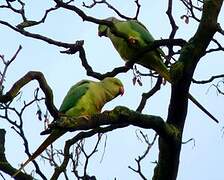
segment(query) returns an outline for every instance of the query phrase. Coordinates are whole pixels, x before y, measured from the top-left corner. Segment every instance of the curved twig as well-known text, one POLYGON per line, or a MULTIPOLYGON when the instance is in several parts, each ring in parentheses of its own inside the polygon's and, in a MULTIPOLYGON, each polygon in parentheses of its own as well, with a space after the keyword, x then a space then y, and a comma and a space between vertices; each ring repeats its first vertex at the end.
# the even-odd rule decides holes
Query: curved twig
POLYGON ((24 86, 28 83, 33 80, 37 80, 39 84, 40 87, 46 96, 45 103, 49 111, 54 118, 57 118, 58 116, 58 111, 53 102, 53 93, 44 76, 41 72, 35 71, 30 71, 21 78, 16 82, 14 84, 8 92, 4 95, 0 96, 0 102, 2 103, 6 103, 12 101, 16 96, 22 87, 24 86))

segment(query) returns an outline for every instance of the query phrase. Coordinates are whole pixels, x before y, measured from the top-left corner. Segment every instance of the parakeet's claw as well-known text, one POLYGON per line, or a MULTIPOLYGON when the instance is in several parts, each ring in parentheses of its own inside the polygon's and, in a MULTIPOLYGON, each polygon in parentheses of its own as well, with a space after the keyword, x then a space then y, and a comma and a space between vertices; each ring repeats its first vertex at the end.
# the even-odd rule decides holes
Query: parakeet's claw
POLYGON ((81 115, 83 116, 79 116, 78 118, 83 119, 89 121, 91 117, 92 116, 86 115, 81 115))
POLYGON ((142 86, 143 85, 141 79, 141 74, 137 68, 136 64, 133 69, 133 78, 132 81, 134 86, 136 83, 137 82, 139 86, 142 86))
POLYGON ((131 36, 128 38, 128 43, 131 45, 135 45, 139 42, 138 41, 135 37, 131 36))
POLYGON ((162 80, 162 84, 165 85, 167 81, 165 81, 167 80, 163 78, 162 80))

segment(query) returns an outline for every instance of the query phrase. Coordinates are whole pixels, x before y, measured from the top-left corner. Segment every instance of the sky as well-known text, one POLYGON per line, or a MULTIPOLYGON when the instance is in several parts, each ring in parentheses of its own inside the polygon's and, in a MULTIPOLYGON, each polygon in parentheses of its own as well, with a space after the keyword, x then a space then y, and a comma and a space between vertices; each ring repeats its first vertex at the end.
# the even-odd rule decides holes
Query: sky
MULTIPOLYGON (((223 125, 223 109, 224 101, 223 96, 217 94, 216 90, 211 84, 203 85, 192 84, 190 92, 195 97, 213 114, 220 120, 220 124, 215 123, 190 102, 184 131, 183 140, 186 141, 192 138, 195 140, 182 146, 179 170, 177 180, 201 179, 208 180, 221 180, 224 178, 223 169, 224 155, 223 157, 224 144, 223 133, 222 129, 223 125)), ((4 86, 7 91, 15 81, 29 71, 41 71, 45 76, 54 93, 54 102, 58 108, 70 86, 82 79, 94 79, 87 76, 85 71, 80 62, 78 55, 69 55, 61 54, 60 51, 64 49, 53 46, 41 41, 25 37, 0 24, 0 54, 4 54, 6 59, 10 59, 14 54, 20 44, 23 47, 17 58, 9 68, 7 72, 6 80, 4 86)), ((118 66, 124 65, 124 63, 107 38, 101 38, 97 36, 97 25, 89 22, 83 22, 81 18, 71 11, 59 10, 49 15, 45 23, 28 29, 29 31, 41 34, 60 41, 72 43, 78 40, 85 40, 84 45, 88 61, 96 72, 107 72, 118 66)), ((98 152, 90 163, 88 171, 90 175, 95 175, 99 180, 108 179, 127 179, 132 180, 141 179, 138 175, 129 169, 128 166, 136 167, 135 159, 145 151, 146 145, 139 140, 135 134, 139 132, 139 128, 130 127, 113 131, 104 136, 98 152), (106 147, 104 153, 104 142, 106 139, 106 147), (100 161, 103 155, 103 162, 100 161)), ((152 2, 145 0, 141 0, 141 10, 138 18, 149 30, 155 39, 168 38, 171 28, 166 14, 167 4, 164 0, 159 0, 152 2)), ((132 82, 133 74, 130 70, 128 73, 116 76, 121 79, 125 87, 125 95, 115 99, 104 107, 104 110, 109 110, 118 105, 126 106, 131 109, 136 109, 140 101, 142 92, 147 92, 152 87, 150 77, 142 77, 143 86, 133 86, 132 82)), ((38 135, 43 129, 43 122, 38 121, 36 115, 37 105, 35 104, 24 113, 24 127, 26 135, 28 139, 31 152, 35 150, 45 137, 38 135)), ((6 140, 6 149, 7 159, 16 167, 27 158, 24 152, 22 141, 10 127, 10 125, 2 120, 0 127, 7 129, 6 140), (15 153, 19 155, 15 159, 15 153)), ((198 65, 193 78, 200 80, 209 78, 213 75, 222 74, 224 63, 222 60, 223 52, 210 54, 202 59, 198 65)), ((162 118, 166 119, 168 109, 170 92, 170 86, 167 82, 147 103, 143 113, 162 116, 162 118)), ((186 10, 179 1, 175 1, 173 9, 176 22, 179 27, 176 38, 182 38, 188 40, 194 35, 198 24, 192 20, 187 25, 180 17, 184 14, 186 14, 186 10)), ((39 20, 42 16, 45 9, 50 7, 53 3, 50 1, 42 3, 33 0, 26 8, 27 17, 34 20, 39 20)), ((75 4, 82 8, 87 14, 99 18, 106 18, 112 16, 116 14, 103 5, 100 5, 92 9, 88 9, 81 7, 82 1, 75 1, 75 4)), ((149 155, 143 163, 143 172, 148 179, 151 179, 157 156, 157 143, 152 148, 149 155)), ((110 2, 121 12, 126 15, 131 16, 135 16, 136 6, 134 1, 123 1, 115 0, 110 2)), ((37 82, 32 82, 22 89, 22 96, 19 100, 15 101, 15 105, 19 107, 26 101, 33 97, 33 91, 37 86, 37 82)), ((0 19, 7 21, 15 25, 22 21, 18 16, 7 10, 0 9, 0 19)), ((73 137, 76 133, 68 133, 53 144, 54 146, 62 149, 66 139, 73 137)), ((97 137, 93 137, 86 140, 87 150, 91 148, 97 137)), ((140 129, 145 133, 153 140, 153 130, 148 130, 140 129)), ((222 20, 224 14, 223 9, 218 19, 220 24, 224 27, 222 20)), ((50 177, 52 173, 49 168, 42 168, 50 177)), ((216 36, 223 44, 224 38, 216 33, 216 36)), ((31 162, 26 169, 29 173, 33 167, 31 162)), ((43 166, 47 165, 38 157, 37 161, 43 166)), ((4 66, 0 61, 0 69, 2 73, 4 66)), ((147 72, 147 70, 138 66, 143 72, 147 72)), ((40 105, 44 112, 46 108, 40 103, 40 105)), ((92 1, 84 1, 88 4, 92 1)))

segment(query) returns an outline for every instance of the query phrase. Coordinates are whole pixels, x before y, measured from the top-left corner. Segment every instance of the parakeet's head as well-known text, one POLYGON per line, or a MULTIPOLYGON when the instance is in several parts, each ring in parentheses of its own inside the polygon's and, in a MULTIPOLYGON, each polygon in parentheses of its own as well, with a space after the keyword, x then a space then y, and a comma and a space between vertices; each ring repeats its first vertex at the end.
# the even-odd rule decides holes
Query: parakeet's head
POLYGON ((102 37, 100 36, 106 36, 107 38, 107 32, 109 27, 105 25, 99 25, 98 28, 98 36, 102 37))
MULTIPOLYGON (((101 38, 101 36, 106 36, 107 38, 107 34, 110 29, 107 25, 99 25, 98 28, 98 34, 101 38)), ((114 17, 110 17, 105 19, 106 21, 115 22, 119 20, 114 17)))
POLYGON ((122 83, 119 79, 112 77, 108 77, 102 80, 102 85, 103 83, 104 88, 106 88, 111 97, 115 98, 116 97, 119 95, 123 95, 124 93, 124 88, 122 83))

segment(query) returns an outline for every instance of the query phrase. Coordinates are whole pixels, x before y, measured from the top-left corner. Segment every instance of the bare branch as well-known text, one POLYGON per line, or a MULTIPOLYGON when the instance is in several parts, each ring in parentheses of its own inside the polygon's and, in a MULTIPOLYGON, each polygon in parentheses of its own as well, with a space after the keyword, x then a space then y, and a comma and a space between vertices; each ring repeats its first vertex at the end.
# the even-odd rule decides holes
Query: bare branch
MULTIPOLYGON (((30 158, 31 154, 29 150, 28 141, 25 135, 23 128, 23 116, 24 110, 28 108, 30 106, 35 102, 43 100, 41 97, 40 100, 37 96, 32 100, 27 103, 24 102, 23 106, 20 111, 17 111, 16 108, 9 107, 11 103, 4 105, 6 106, 2 105, 2 110, 5 109, 5 114, 2 118, 8 121, 12 126, 12 128, 21 138, 22 139, 25 151, 25 152, 30 158), (10 112, 15 112, 16 115, 20 122, 14 121, 15 117, 14 116, 12 120, 9 115, 12 113, 10 112)), ((34 162, 33 160, 34 165, 36 169, 37 174, 39 174, 41 178, 45 180, 47 179, 42 172, 41 172, 39 167, 35 160, 34 162)))
POLYGON ((100 80, 104 79, 106 77, 111 77, 115 76, 120 73, 124 73, 128 71, 131 68, 127 66, 124 66, 116 68, 110 72, 104 74, 98 73, 93 71, 91 66, 88 63, 86 57, 84 48, 80 48, 79 55, 80 58, 82 62, 83 67, 86 69, 87 75, 94 77, 100 80))
POLYGON ((137 6, 136 13, 135 17, 132 19, 136 19, 136 21, 140 12, 141 4, 140 6, 139 0, 135 0, 136 6, 137 6))
POLYGON ((207 80, 196 80, 192 79, 192 82, 198 84, 204 84, 212 82, 212 81, 217 79, 220 78, 224 78, 224 74, 219 74, 221 75, 216 75, 211 77, 207 80))
POLYGON ((138 174, 139 174, 139 175, 143 180, 147 180, 147 179, 142 172, 141 165, 141 163, 149 153, 150 150, 154 144, 157 138, 157 134, 155 134, 155 135, 152 142, 149 142, 149 140, 148 136, 141 131, 140 132, 140 133, 144 141, 147 145, 147 147, 144 153, 136 159, 135 160, 137 164, 137 169, 133 168, 130 166, 127 167, 130 168, 130 169, 138 174))
POLYGON ((159 90, 162 83, 162 79, 160 76, 157 80, 156 84, 154 86, 149 92, 145 93, 142 94, 142 98, 140 103, 136 111, 138 112, 142 112, 142 110, 143 110, 148 99, 153 95, 159 90))
POLYGON ((200 19, 196 17, 194 9, 195 10, 196 10, 200 12, 202 11, 202 7, 200 7, 197 5, 198 6, 193 5, 192 0, 181 0, 181 1, 187 9, 187 11, 186 15, 184 15, 181 17, 182 19, 185 18, 185 22, 187 23, 189 22, 189 18, 191 18, 197 21, 198 22, 200 22, 200 19))
MULTIPOLYGON (((0 170, 8 174, 8 175, 12 175, 18 170, 16 169, 10 165, 6 158, 5 153, 5 137, 6 131, 4 129, 0 129, 0 145, 1 143, 0 150, 0 160, 1 158, 0 166, 0 170)), ((20 173, 18 176, 18 178, 26 180, 29 180, 34 179, 29 175, 27 175, 23 173, 20 173)))
POLYGON ((91 23, 99 24, 103 24, 108 26, 111 27, 114 25, 112 24, 114 23, 103 20, 100 20, 96 18, 86 15, 81 9, 73 5, 69 5, 69 4, 62 2, 64 1, 59 0, 55 0, 53 1, 57 4, 56 7, 60 7, 64 8, 68 10, 70 10, 74 12, 80 16, 83 20, 84 21, 93 22, 91 23))
POLYGON ((60 47, 69 48, 73 46, 75 45, 73 44, 71 44, 58 41, 52 39, 41 35, 29 32, 23 29, 18 29, 20 28, 15 27, 7 22, 0 20, 0 24, 4 25, 21 34, 25 36, 40 40, 41 40, 50 44, 52 44, 60 47))
POLYGON ((0 57, 2 60, 5 66, 3 72, 2 74, 1 72, 0 86, 0 90, 2 95, 3 85, 3 84, 6 74, 6 72, 9 66, 16 58, 18 54, 22 48, 22 46, 20 45, 16 52, 11 59, 7 61, 5 60, 3 55, 0 56, 0 57))
POLYGON ((17 9, 12 6, 11 3, 12 2, 6 1, 7 3, 7 5, 1 5, 0 8, 6 8, 20 15, 23 21, 24 22, 22 22, 16 26, 19 29, 23 30, 24 28, 33 26, 38 25, 41 23, 44 23, 49 13, 58 9, 58 7, 53 7, 46 10, 43 16, 39 21, 29 20, 27 18, 25 14, 25 3, 20 0, 16 1, 20 4, 20 8, 17 9))
MULTIPOLYGON (((178 26, 177 26, 173 16, 172 13, 173 4, 173 0, 169 0, 168 3, 168 8, 166 12, 166 13, 168 17, 172 28, 171 32, 169 36, 169 39, 174 39, 175 36, 178 29, 178 26)), ((166 62, 164 63, 168 64, 171 60, 174 54, 173 46, 168 46, 168 56, 166 58, 166 62)))
POLYGON ((13 100, 16 96, 18 92, 19 92, 21 88, 34 79, 38 81, 40 87, 46 96, 45 103, 49 111, 54 118, 57 118, 58 116, 58 111, 56 107, 54 106, 53 101, 53 93, 44 76, 41 72, 33 71, 31 71, 29 72, 17 81, 5 95, 0 96, 0 102, 5 103, 6 103, 13 100))
POLYGON ((77 41, 76 44, 67 50, 65 51, 61 51, 61 53, 71 54, 75 54, 75 53, 79 52, 79 55, 82 65, 85 69, 88 76, 91 76, 97 79, 101 80, 105 78, 106 77, 113 77, 120 73, 124 73, 128 71, 131 67, 126 66, 118 67, 111 71, 104 74, 102 74, 98 72, 93 71, 92 67, 89 64, 87 60, 85 51, 83 47, 84 41, 77 41))
POLYGON ((217 48, 213 48, 206 50, 205 55, 212 52, 223 51, 224 51, 224 48, 217 40, 213 38, 213 40, 212 41, 216 44, 217 48))
POLYGON ((122 14, 121 14, 119 10, 115 8, 115 7, 105 0, 99 0, 101 1, 93 0, 92 4, 88 5, 86 5, 83 1, 83 6, 87 8, 92 8, 98 4, 106 4, 108 8, 112 10, 120 17, 127 20, 137 19, 137 18, 139 14, 141 5, 139 4, 138 0, 135 0, 136 6, 137 6, 136 13, 135 17, 129 17, 122 14))
MULTIPOLYGON (((90 159, 97 151, 98 146, 101 141, 102 135, 103 134, 98 133, 97 140, 95 144, 95 145, 92 150, 89 154, 85 151, 84 146, 85 148, 84 143, 79 143, 78 146, 85 158, 83 173, 83 176, 78 175, 78 171, 76 170, 78 166, 77 165, 78 160, 75 161, 76 166, 74 167, 74 171, 77 177, 81 179, 86 179, 84 178, 89 177, 88 172, 87 174, 87 169, 90 159)), ((83 142, 83 141, 84 140, 80 141, 83 142)), ((78 157, 77 157, 78 159, 80 158, 78 157)), ((80 157, 80 154, 79 155, 80 157)))
POLYGON ((224 91, 220 89, 220 84, 219 86, 220 82, 223 83, 223 81, 218 82, 215 86, 215 84, 211 85, 215 87, 218 93, 219 94, 224 95, 224 91))
POLYGON ((218 32, 223 35, 224 35, 224 31, 219 23, 218 25, 217 23, 218 32))
POLYGON ((169 0, 168 3, 168 8, 166 12, 166 13, 168 16, 172 29, 172 30, 170 34, 169 39, 174 39, 177 29, 178 31, 178 26, 177 26, 172 14, 173 0, 169 0))
POLYGON ((186 141, 182 142, 182 144, 188 144, 189 142, 193 142, 193 146, 191 147, 195 147, 195 139, 193 138, 191 138, 186 141))

